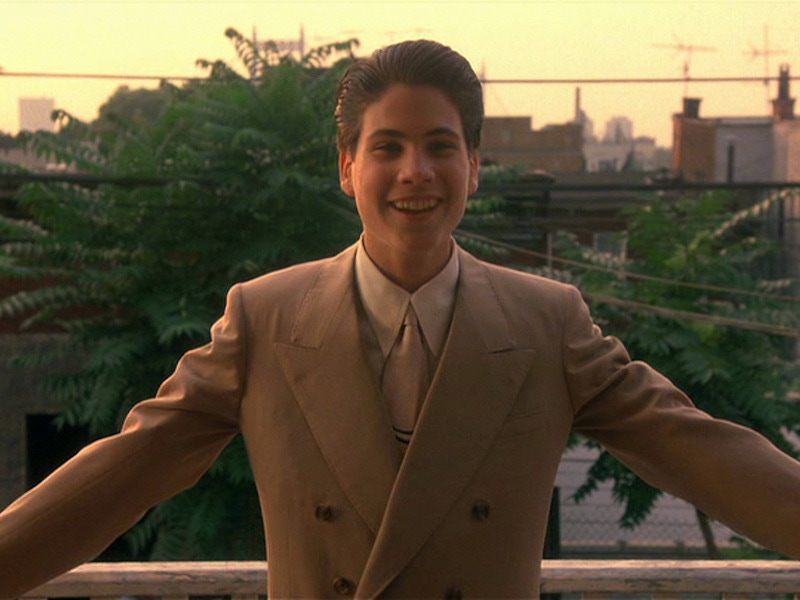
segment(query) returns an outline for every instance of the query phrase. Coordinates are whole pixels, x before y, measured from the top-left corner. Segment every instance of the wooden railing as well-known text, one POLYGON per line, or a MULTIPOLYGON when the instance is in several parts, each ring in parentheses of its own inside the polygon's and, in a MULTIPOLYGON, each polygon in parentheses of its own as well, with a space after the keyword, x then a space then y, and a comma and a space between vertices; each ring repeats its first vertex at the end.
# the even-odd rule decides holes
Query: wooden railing
MULTIPOLYGON (((550 560, 543 562, 541 592, 571 594, 591 599, 631 594, 659 599, 698 594, 711 594, 726 598, 764 597, 768 595, 778 598, 800 600, 800 563, 787 561, 714 561, 664 560, 550 560)), ((253 600, 265 596, 267 584, 267 566, 265 562, 169 562, 165 563, 94 563, 82 566, 31 592, 25 598, 44 598, 87 597, 91 599, 129 597, 148 597, 166 600, 184 600, 198 596, 216 597, 225 596, 235 600, 253 600)))

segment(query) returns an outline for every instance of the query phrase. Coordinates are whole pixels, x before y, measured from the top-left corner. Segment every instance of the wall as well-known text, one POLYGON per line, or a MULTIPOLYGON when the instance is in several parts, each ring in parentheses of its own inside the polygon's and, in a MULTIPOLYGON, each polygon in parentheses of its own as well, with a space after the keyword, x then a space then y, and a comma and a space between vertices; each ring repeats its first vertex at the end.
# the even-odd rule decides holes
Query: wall
POLYGON ((581 124, 550 125, 540 130, 533 130, 531 126, 532 122, 530 117, 487 117, 484 122, 480 152, 482 160, 503 165, 521 165, 532 171, 537 169, 552 172, 578 172, 584 170, 584 160, 582 150, 583 137, 581 124))
POLYGON ((778 122, 774 126, 773 147, 774 165, 772 174, 775 180, 784 181, 800 181, 800 120, 778 122))
POLYGON ((20 354, 30 354, 45 351, 64 341, 63 335, 57 334, 0 335, 0 420, 0 508, 5 506, 26 490, 27 463, 26 448, 27 442, 26 415, 55 415, 58 411, 58 404, 43 391, 40 384, 42 379, 48 375, 54 373, 56 369, 23 369, 10 363, 11 358, 20 354))
POLYGON ((675 114, 673 118, 673 171, 680 173, 686 181, 695 182, 713 182, 716 157, 716 133, 714 123, 701 119, 687 118, 680 114, 675 114))
POLYGON ((773 173, 773 124, 770 118, 755 118, 751 119, 718 119, 715 146, 714 182, 728 182, 728 148, 732 143, 734 148, 733 171, 733 182, 741 183, 748 182, 761 182, 771 180, 773 173))

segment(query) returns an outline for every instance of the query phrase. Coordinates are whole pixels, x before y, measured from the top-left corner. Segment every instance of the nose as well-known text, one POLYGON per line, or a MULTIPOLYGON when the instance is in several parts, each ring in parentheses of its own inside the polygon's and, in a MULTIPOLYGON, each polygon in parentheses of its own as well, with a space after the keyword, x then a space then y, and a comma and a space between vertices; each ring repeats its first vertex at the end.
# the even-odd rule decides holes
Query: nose
POLYGON ((398 175, 401 182, 416 185, 432 181, 434 174, 433 163, 430 156, 423 150, 414 148, 406 151, 403 155, 403 157, 398 175))

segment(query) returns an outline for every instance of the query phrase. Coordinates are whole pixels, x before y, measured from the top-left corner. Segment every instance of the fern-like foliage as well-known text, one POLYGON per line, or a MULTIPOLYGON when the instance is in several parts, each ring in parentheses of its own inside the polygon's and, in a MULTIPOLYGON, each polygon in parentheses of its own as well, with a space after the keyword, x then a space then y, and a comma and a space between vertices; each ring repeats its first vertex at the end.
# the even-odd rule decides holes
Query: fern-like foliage
MULTIPOLYGON (((800 304, 791 295, 790 280, 770 280, 764 276, 777 246, 758 233, 751 217, 779 202, 783 194, 764 200, 755 208, 737 212, 730 208, 731 198, 723 193, 709 193, 697 198, 684 198, 677 201, 658 201, 629 210, 625 257, 611 257, 581 245, 567 235, 559 241, 561 255, 585 264, 587 268, 570 267, 571 279, 591 297, 595 295, 712 317, 706 320, 685 319, 677 311, 673 316, 638 310, 634 306, 592 301, 593 316, 611 333, 621 338, 635 359, 644 360, 668 376, 704 410, 717 417, 737 422, 759 431, 785 452, 797 457, 799 449, 791 440, 800 430, 800 406, 793 398, 800 382, 794 360, 794 338, 771 333, 770 326, 800 329, 800 304), (761 327, 746 328, 714 321, 714 317, 744 321, 761 327)), ((642 482, 604 451, 590 470, 586 482, 577 490, 576 499, 583 499, 604 482, 612 482, 614 497, 626 507, 620 524, 631 528, 645 520, 661 493, 642 482)))
MULTIPOLYGON (((229 29, 246 75, 219 61, 200 61, 209 70, 208 79, 178 87, 165 85, 153 92, 163 105, 154 118, 124 118, 110 109, 124 104, 125 89, 119 92, 99 123, 87 124, 59 112, 60 133, 24 134, 21 141, 30 152, 83 173, 107 177, 170 182, 162 185, 99 185, 91 188, 65 184, 30 184, 22 187, 16 199, 27 220, 0 219, 0 277, 21 279, 30 284, 24 290, 0 300, 0 316, 24 317, 24 327, 43 322, 60 325, 69 337, 70 353, 84 357, 80 369, 46 382, 52 394, 64 404, 61 422, 86 426, 97 436, 115 432, 132 404, 151 396, 185 351, 207 341, 209 328, 223 309, 225 293, 233 283, 291 264, 331 254, 356 238, 359 228, 342 213, 336 166, 334 110, 335 88, 353 44, 329 46, 301 59, 279 53, 274 45, 258 46, 229 29), (339 57, 330 68, 320 69, 322 62, 339 57)), ((197 488, 152 511, 132 536, 134 555, 173 559, 256 557, 263 555, 263 540, 252 479, 241 443, 236 441, 197 488)), ((32 357, 17 364, 38 364, 32 357)))

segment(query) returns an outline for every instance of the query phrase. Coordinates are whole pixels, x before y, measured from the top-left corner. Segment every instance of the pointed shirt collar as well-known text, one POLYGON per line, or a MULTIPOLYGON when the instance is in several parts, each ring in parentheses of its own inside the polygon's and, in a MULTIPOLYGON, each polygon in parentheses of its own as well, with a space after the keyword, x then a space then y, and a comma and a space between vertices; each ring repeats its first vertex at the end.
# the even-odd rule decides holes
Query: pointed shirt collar
POLYGON ((409 303, 413 306, 429 349, 436 358, 440 356, 449 327, 455 301, 459 272, 458 254, 454 241, 449 261, 436 276, 411 294, 387 278, 374 263, 368 255, 364 247, 363 238, 357 247, 355 261, 355 274, 357 285, 364 308, 380 345, 384 358, 387 357, 398 334, 409 303))

